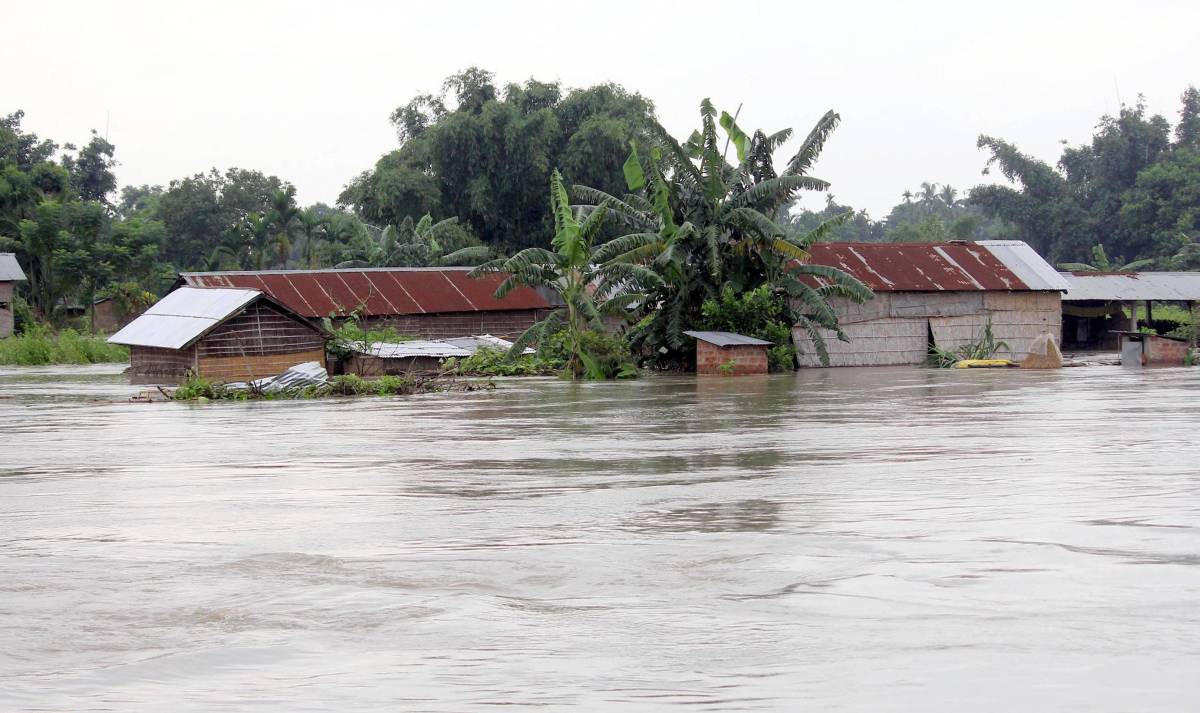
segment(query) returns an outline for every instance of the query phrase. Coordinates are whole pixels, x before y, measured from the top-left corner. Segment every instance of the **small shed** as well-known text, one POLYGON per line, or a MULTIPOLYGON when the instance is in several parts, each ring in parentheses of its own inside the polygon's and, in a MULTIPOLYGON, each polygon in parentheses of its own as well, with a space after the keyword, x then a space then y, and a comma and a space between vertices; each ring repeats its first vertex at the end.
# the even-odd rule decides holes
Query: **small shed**
POLYGON ((131 376, 144 379, 180 380, 190 372, 220 382, 244 381, 278 374, 298 363, 313 361, 324 364, 326 334, 321 329, 259 291, 246 289, 202 289, 185 287, 173 291, 107 340, 131 347, 131 376))
POLYGON ((13 253, 0 253, 0 338, 8 337, 13 333, 15 319, 13 307, 15 292, 15 283, 25 281, 26 277, 13 253))
POLYGON ((697 340, 696 359, 697 375, 761 375, 768 373, 768 360, 767 349, 772 346, 771 342, 731 332, 713 331, 688 331, 683 332, 697 340))

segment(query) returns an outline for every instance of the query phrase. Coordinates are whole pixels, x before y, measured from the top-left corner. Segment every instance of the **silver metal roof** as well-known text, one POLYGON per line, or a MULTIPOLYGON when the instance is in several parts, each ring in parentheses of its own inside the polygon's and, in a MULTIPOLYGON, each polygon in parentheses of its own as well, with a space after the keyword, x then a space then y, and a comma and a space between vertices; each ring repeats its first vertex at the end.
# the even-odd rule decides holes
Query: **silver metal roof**
POLYGON ((144 313, 109 338, 109 342, 124 345, 179 349, 187 346, 228 318, 236 314, 262 294, 258 290, 239 289, 182 287, 170 293, 152 306, 144 313))
POLYGON ((1032 290, 1053 291, 1064 291, 1068 289, 1067 281, 1034 250, 1023 241, 1011 240, 995 240, 993 241, 977 241, 976 244, 987 249, 1024 283, 1032 290))
POLYGON ((14 253, 0 253, 0 281, 24 281, 27 279, 20 266, 14 253))
POLYGON ((1063 301, 1133 301, 1147 300, 1160 301, 1200 301, 1200 272, 1137 272, 1133 273, 1060 273, 1068 285, 1063 301))
POLYGON ((771 345, 771 342, 735 333, 719 331, 685 331, 684 334, 691 336, 699 340, 720 346, 747 345, 771 345))
MULTIPOLYGON (((417 340, 391 343, 385 342, 376 342, 369 344, 356 344, 353 349, 358 353, 385 359, 421 357, 439 358, 468 356, 483 348, 497 349, 506 351, 512 347, 512 342, 490 335, 479 335, 442 340, 417 340)), ((526 348, 523 353, 532 354, 536 351, 526 348)))

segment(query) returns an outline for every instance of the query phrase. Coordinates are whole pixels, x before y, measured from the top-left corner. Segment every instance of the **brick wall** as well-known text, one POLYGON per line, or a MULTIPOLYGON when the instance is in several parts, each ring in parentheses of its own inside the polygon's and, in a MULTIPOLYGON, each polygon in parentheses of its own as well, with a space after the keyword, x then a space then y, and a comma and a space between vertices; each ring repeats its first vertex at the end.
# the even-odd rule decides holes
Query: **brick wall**
POLYGON ((517 337, 529 327, 549 314, 551 310, 504 310, 468 312, 438 313, 364 318, 360 325, 365 329, 394 328, 399 334, 426 339, 439 339, 487 334, 510 339, 517 337))
POLYGON ((697 339, 697 375, 722 375, 721 365, 729 363, 732 359, 734 366, 731 375, 745 375, 766 374, 768 370, 767 346, 736 345, 725 347, 721 347, 697 339))
POLYGON ((1186 341, 1170 339, 1151 335, 1148 339, 1148 363, 1163 365, 1183 365, 1189 346, 1186 341))

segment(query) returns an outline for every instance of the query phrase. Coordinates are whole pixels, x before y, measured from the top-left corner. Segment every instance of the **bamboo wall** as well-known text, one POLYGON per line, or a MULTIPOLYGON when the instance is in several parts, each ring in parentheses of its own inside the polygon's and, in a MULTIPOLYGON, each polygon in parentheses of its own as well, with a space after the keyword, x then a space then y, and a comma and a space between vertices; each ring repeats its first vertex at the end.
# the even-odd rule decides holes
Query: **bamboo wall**
POLYGON ((205 378, 217 381, 240 381, 278 374, 294 365, 309 361, 325 362, 324 336, 310 325, 283 313, 262 300, 249 306, 240 314, 229 319, 201 339, 198 345, 198 373, 205 378))
MULTIPOLYGON (((1001 356, 1019 360, 1025 357, 1037 336, 1048 331, 1057 339, 1061 339, 1061 297, 1056 292, 980 292, 892 293, 882 292, 865 304, 856 304, 844 298, 830 298, 830 304, 838 315, 849 342, 839 342, 833 333, 822 330, 830 357, 830 366, 858 366, 920 364, 925 361, 931 332, 935 345, 951 349, 977 339, 986 322, 991 319, 995 338, 1008 343, 1012 354, 1002 352, 1001 356)), ((801 366, 821 366, 814 346, 804 329, 795 328, 792 335, 799 352, 798 359, 801 366)))
POLYGON ((12 334, 14 326, 14 313, 12 308, 13 296, 13 282, 0 282, 0 338, 6 337, 12 334))

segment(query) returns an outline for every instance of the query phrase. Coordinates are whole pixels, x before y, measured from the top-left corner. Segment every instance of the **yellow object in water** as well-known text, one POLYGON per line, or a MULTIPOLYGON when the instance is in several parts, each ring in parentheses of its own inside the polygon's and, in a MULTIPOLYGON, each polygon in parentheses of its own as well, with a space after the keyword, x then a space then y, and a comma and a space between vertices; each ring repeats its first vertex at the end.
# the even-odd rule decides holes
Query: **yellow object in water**
POLYGON ((954 368, 988 368, 1011 367, 1016 365, 1013 361, 1006 359, 966 359, 958 361, 954 364, 954 368))

